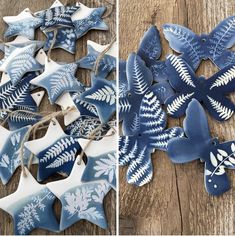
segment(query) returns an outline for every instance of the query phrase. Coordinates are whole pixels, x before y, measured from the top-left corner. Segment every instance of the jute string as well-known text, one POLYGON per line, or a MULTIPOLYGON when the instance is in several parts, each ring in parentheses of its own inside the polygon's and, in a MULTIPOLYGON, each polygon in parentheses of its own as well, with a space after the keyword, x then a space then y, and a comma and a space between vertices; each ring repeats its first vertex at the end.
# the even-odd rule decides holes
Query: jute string
POLYGON ((100 61, 102 60, 105 55, 112 47, 116 41, 116 36, 115 36, 107 47, 100 53, 95 62, 93 70, 95 73, 96 76, 98 73, 100 61))

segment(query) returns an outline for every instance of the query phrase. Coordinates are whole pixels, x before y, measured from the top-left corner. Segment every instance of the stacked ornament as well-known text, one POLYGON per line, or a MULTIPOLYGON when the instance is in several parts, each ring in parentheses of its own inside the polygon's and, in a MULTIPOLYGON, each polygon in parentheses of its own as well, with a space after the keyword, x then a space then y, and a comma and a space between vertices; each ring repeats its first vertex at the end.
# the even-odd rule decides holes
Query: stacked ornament
POLYGON ((74 54, 76 50, 76 41, 92 29, 103 30, 109 29, 102 19, 107 7, 89 8, 79 2, 74 6, 65 6, 57 0, 49 9, 33 13, 27 8, 16 16, 7 16, 3 18, 8 27, 5 33, 6 39, 16 36, 13 41, 2 43, 0 48, 4 53, 4 57, 0 62, 0 70, 2 74, 0 86, 0 116, 1 120, 0 133, 2 139, 0 145, 0 177, 3 184, 7 185, 17 168, 21 166, 21 174, 17 191, 0 200, 0 208, 10 214, 13 218, 15 235, 26 235, 36 228, 46 229, 55 232, 63 231, 78 221, 85 219, 104 229, 108 227, 103 206, 103 199, 110 190, 116 188, 116 142, 117 136, 115 127, 116 87, 115 80, 108 80, 107 77, 116 67, 117 44, 114 40, 108 45, 100 45, 91 41, 87 42, 88 55, 73 63, 55 62, 50 58, 51 50, 55 48, 60 48, 74 54), (39 111, 39 107, 46 90, 51 105, 59 105, 62 109, 57 112, 39 111), (91 70, 91 86, 85 86, 75 76, 78 67, 91 70), (59 223, 54 214, 53 204, 57 197, 62 205, 59 223), (46 42, 35 40, 35 31, 38 27, 47 37, 46 42), (39 184, 55 174, 59 174, 61 179, 45 184, 39 184), (31 164, 37 165, 37 181, 30 173, 31 164), (35 137, 37 130, 47 129, 44 137, 37 139, 35 137), (64 120, 63 127, 57 120, 57 116, 63 116, 64 120))
POLYGON ((196 35, 190 30, 182 26, 171 24, 163 24, 163 32, 171 47, 178 55, 168 55, 165 61, 159 59, 162 51, 159 32, 155 26, 151 26, 145 34, 139 46, 137 53, 131 53, 126 61, 119 60, 119 91, 120 96, 119 103, 119 116, 122 123, 122 135, 119 139, 119 165, 128 165, 127 172, 127 179, 128 183, 141 186, 150 182, 153 175, 153 168, 150 155, 156 150, 166 151, 173 163, 184 163, 199 159, 205 163, 204 181, 207 192, 212 195, 220 195, 230 189, 230 184, 225 169, 235 169, 235 141, 220 143, 218 139, 211 137, 207 117, 202 105, 206 108, 211 117, 223 123, 233 116, 235 109, 234 103, 226 96, 235 91, 235 53, 230 49, 235 43, 235 15, 223 20, 210 34, 196 35), (219 71, 207 80, 204 76, 197 77, 195 73, 201 62, 209 58, 217 67, 219 71), (179 118, 186 114, 182 127, 173 127, 166 129, 167 121, 167 115, 174 118, 179 118))

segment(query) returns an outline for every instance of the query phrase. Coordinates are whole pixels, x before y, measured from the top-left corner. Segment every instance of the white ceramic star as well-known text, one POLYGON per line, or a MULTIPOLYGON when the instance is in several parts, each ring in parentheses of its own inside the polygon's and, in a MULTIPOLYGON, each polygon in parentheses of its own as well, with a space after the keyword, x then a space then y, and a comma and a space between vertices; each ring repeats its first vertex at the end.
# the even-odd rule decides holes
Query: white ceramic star
POLYGON ((29 8, 26 8, 20 13, 16 16, 4 16, 3 19, 8 25, 9 26, 5 33, 5 37, 11 37, 17 35, 25 36, 26 37, 30 39, 34 39, 35 29, 39 27, 42 23, 42 19, 32 16, 31 12, 30 12, 29 8))
POLYGON ((14 231, 15 235, 26 235, 30 233, 33 229, 37 228, 41 228, 50 230, 56 232, 58 231, 58 223, 54 214, 53 209, 53 204, 55 197, 46 186, 47 185, 42 185, 37 182, 30 173, 27 168, 25 168, 26 174, 28 176, 24 176, 22 171, 17 190, 13 193, 1 199, 0 200, 0 208, 7 212, 13 217, 14 225, 14 231))
POLYGON ((77 91, 81 89, 81 86, 77 79, 76 80, 75 74, 77 67, 76 63, 64 64, 59 64, 52 60, 45 59, 45 71, 40 75, 31 81, 30 83, 37 86, 45 88, 47 91, 51 104, 54 104, 58 98, 62 95, 67 92, 77 91))

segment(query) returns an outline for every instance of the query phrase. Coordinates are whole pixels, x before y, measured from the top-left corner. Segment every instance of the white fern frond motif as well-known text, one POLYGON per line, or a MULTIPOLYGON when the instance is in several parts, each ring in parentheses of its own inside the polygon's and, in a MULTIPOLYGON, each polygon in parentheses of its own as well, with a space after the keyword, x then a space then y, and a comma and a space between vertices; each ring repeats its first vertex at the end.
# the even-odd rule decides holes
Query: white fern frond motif
POLYGON ((52 97, 56 97, 61 93, 59 92, 64 91, 65 88, 69 89, 70 88, 74 88, 75 83, 76 81, 73 75, 73 72, 76 70, 77 66, 75 63, 71 63, 73 64, 69 64, 53 73, 50 80, 51 88, 51 95, 52 97))
POLYGON ((224 120, 227 120, 228 119, 233 115, 234 111, 228 108, 221 104, 221 102, 217 101, 209 96, 207 96, 208 99, 210 103, 215 110, 219 115, 220 118, 224 120))
POLYGON ((185 63, 182 58, 178 57, 174 55, 170 55, 166 58, 170 60, 172 65, 178 73, 180 78, 188 85, 195 88, 196 87, 192 80, 192 79, 185 64, 185 63))
POLYGON ((48 168, 57 168, 63 165, 68 162, 74 162, 76 158, 77 150, 76 148, 71 149, 73 150, 63 152, 63 153, 50 164, 47 166, 45 167, 48 168))
POLYGON ((63 154, 68 148, 76 143, 78 143, 77 140, 72 137, 64 137, 66 138, 62 138, 55 143, 54 145, 50 147, 39 161, 42 163, 48 162, 50 160, 54 158, 60 158, 60 155, 64 155, 63 154))
POLYGON ((140 122, 139 115, 136 113, 134 113, 134 117, 130 126, 130 128, 133 132, 133 133, 139 130, 140 128, 140 122))
POLYGON ((183 94, 175 98, 171 103, 172 104, 168 104, 167 108, 167 112, 172 115, 185 103, 188 99, 192 99, 190 98, 194 95, 194 91, 193 93, 187 94, 185 95, 183 94))
POLYGON ((25 100, 28 94, 28 90, 30 85, 28 84, 24 84, 24 85, 15 90, 13 93, 9 94, 9 96, 6 96, 4 100, 0 101, 1 107, 4 109, 12 109, 19 104, 22 104, 25 100))
POLYGON ((127 113, 130 112, 132 106, 128 99, 122 98, 124 99, 119 99, 119 111, 120 113, 123 112, 127 113))
POLYGON ((233 36, 235 32, 235 19, 233 16, 226 24, 221 27, 220 28, 220 29, 215 32, 213 36, 210 40, 211 46, 209 49, 212 56, 213 60, 217 57, 220 56, 225 47, 225 44, 229 42, 230 38, 233 37, 233 36))
POLYGON ((143 72, 142 72, 138 62, 137 57, 134 58, 133 76, 133 80, 134 90, 136 94, 143 94, 147 91, 148 87, 149 87, 147 82, 145 81, 144 77, 143 72))
POLYGON ((94 100, 101 101, 108 103, 110 106, 114 104, 116 100, 116 97, 114 89, 106 85, 104 87, 99 89, 93 93, 89 95, 86 95, 86 98, 94 100))
POLYGON ((18 122, 16 123, 23 122, 35 122, 37 121, 39 117, 36 115, 30 113, 22 112, 18 112, 16 113, 12 113, 14 114, 10 115, 9 119, 13 122, 18 122))
POLYGON ((164 32, 168 32, 174 36, 183 44, 185 48, 187 48, 188 55, 194 64, 196 64, 199 60, 200 62, 200 57, 203 53, 203 52, 199 43, 200 42, 194 41, 194 38, 190 36, 191 35, 187 32, 185 32, 181 29, 182 28, 169 26, 164 28, 164 32))
POLYGON ((218 87, 226 85, 230 82, 235 79, 235 66, 234 66, 231 68, 223 74, 217 78, 211 86, 210 89, 211 91, 214 87, 218 87))

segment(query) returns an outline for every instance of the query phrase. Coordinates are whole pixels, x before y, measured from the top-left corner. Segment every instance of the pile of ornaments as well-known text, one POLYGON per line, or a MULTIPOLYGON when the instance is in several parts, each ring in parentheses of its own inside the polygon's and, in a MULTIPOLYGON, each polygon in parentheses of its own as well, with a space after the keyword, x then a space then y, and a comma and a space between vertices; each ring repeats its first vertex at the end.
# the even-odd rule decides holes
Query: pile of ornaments
POLYGON ((0 136, 2 137, 0 145, 0 177, 3 184, 7 186, 16 169, 21 165, 23 166, 18 188, 13 194, 0 199, 0 208, 9 213, 14 218, 14 235, 26 235, 36 228, 46 229, 55 232, 62 231, 81 219, 85 219, 103 228, 108 227, 103 207, 103 199, 111 188, 116 189, 116 146, 115 113, 116 95, 115 80, 110 80, 106 78, 116 67, 117 44, 107 45, 101 45, 88 40, 88 55, 73 63, 55 62, 45 52, 54 48, 61 48, 71 53, 76 53, 76 40, 84 35, 91 29, 108 30, 107 26, 102 19, 106 7, 89 8, 79 2, 74 6, 65 6, 57 0, 49 9, 33 13, 27 8, 16 16, 7 16, 2 19, 9 25, 4 36, 8 38, 16 36, 13 41, 2 44, 0 48, 5 53, 4 57, 0 62, 0 69, 3 73, 0 86, 0 117, 3 123, 7 122, 9 130, 0 125, 0 136), (38 108, 46 90, 51 105, 59 105, 64 113, 64 130, 53 115, 44 137, 32 140, 28 139, 31 129, 44 119, 43 112, 39 112, 38 108), (91 72, 91 87, 84 86, 74 75, 78 67, 93 70, 99 56, 109 45, 109 50, 99 59, 97 73, 91 72), (62 207, 59 223, 57 220, 52 206, 57 197, 61 201, 62 207), (35 31, 38 27, 47 37, 46 42, 34 40, 35 31), (36 181, 27 167, 30 161, 38 166, 37 179, 36 181), (38 183, 46 180, 51 176, 58 173, 62 175, 60 180, 43 184, 38 183), (83 160, 84 152, 88 161, 83 160), (34 158, 30 159, 33 153, 34 158))
POLYGON ((230 184, 225 169, 235 169, 235 141, 220 143, 218 139, 211 137, 206 114, 203 107, 207 109, 209 115, 219 122, 224 122, 233 116, 235 109, 234 103, 226 96, 235 91, 235 53, 230 49, 235 43, 235 15, 223 20, 210 34, 195 35, 192 31, 185 27, 173 24, 163 24, 163 33, 173 50, 179 54, 178 56, 172 54, 167 56, 165 61, 159 59, 161 55, 161 45, 159 33, 155 26, 151 26, 141 40, 138 51, 129 55, 127 61, 120 60, 119 81, 119 117, 122 124, 122 130, 123 136, 119 136, 119 165, 128 165, 127 172, 127 179, 128 183, 141 186, 150 182, 153 175, 153 168, 150 155, 156 150, 166 151, 173 163, 186 163, 198 159, 205 163, 204 181, 207 192, 212 195, 220 195, 230 189, 230 184), (219 71, 207 80, 204 76, 197 77, 195 73, 201 61, 209 59, 218 67, 219 71), (186 114, 182 127, 173 127, 166 129, 167 123, 167 115, 174 118, 179 118, 186 114))

